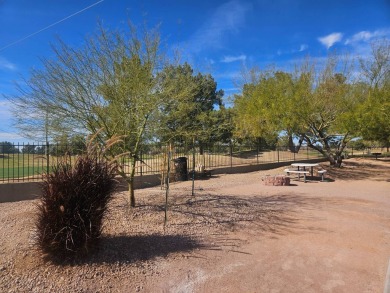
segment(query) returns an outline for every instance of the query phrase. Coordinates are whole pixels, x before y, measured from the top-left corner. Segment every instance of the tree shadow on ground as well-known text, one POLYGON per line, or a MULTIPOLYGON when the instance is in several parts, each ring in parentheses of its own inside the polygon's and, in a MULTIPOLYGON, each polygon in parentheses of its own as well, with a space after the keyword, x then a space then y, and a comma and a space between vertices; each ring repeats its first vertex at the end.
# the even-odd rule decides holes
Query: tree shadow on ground
MULTIPOLYGON (((254 150, 243 151, 237 152, 232 153, 232 157, 236 158, 247 159, 256 159, 256 158, 261 156, 265 154, 263 153, 269 153, 273 151, 271 150, 264 150, 264 149, 260 151, 254 150)), ((229 155, 230 157, 230 154, 229 155)))
MULTIPOLYGON (((247 230, 258 235, 269 233, 280 236, 306 229, 312 231, 316 229, 315 227, 306 227, 301 225, 302 217, 302 209, 316 209, 324 200, 319 198, 295 195, 291 194, 282 194, 267 196, 253 196, 247 195, 241 196, 205 194, 196 197, 174 196, 169 208, 169 212, 181 220, 171 224, 175 226, 191 227, 194 231, 198 227, 202 227, 209 226, 211 231, 219 233, 243 230, 247 230)), ((162 211, 165 207, 162 205, 153 205, 154 211, 162 211)))
POLYGON ((194 237, 186 235, 174 235, 150 234, 149 235, 121 236, 105 237, 101 239, 101 247, 97 261, 102 262, 129 262, 144 261, 159 257, 166 256, 169 254, 179 252, 189 252, 195 249, 205 248, 206 246, 194 237))
POLYGON ((363 161, 352 161, 344 160, 341 168, 332 167, 328 167, 324 166, 327 171, 326 176, 331 178, 335 180, 344 180, 348 181, 353 180, 361 180, 368 179, 372 180, 381 181, 386 180, 385 177, 389 172, 390 168, 390 164, 386 165, 387 162, 379 162, 375 160, 370 161, 366 159, 363 161))
MULTIPOLYGON (((176 253, 187 253, 195 256, 194 251, 201 250, 209 250, 234 251, 238 253, 246 253, 239 250, 243 240, 237 238, 236 232, 248 233, 263 237, 279 238, 292 233, 319 233, 326 232, 314 224, 308 225, 304 218, 303 210, 318 210, 325 200, 317 197, 304 196, 293 194, 280 194, 267 196, 249 195, 226 195, 204 194, 193 196, 176 194, 170 198, 168 214, 167 234, 158 233, 152 230, 134 232, 131 227, 141 223, 145 227, 151 227, 156 219, 160 218, 165 208, 155 197, 151 196, 129 213, 127 221, 134 223, 124 230, 118 227, 118 231, 114 231, 100 239, 98 250, 86 258, 77 260, 75 264, 86 264, 90 263, 99 264, 128 264, 146 261, 176 253)), ((316 218, 309 221, 315 223, 321 219, 316 218)))
POLYGON ((60 260, 53 259, 53 263, 66 266, 71 265, 96 264, 128 264, 135 263, 139 261, 146 261, 154 259, 158 257, 164 257, 170 254, 179 252, 184 253, 188 253, 196 249, 204 249, 213 248, 202 243, 194 237, 186 235, 173 235, 149 234, 147 235, 136 235, 132 236, 124 235, 103 236, 100 240, 97 247, 87 255, 76 259, 60 260))

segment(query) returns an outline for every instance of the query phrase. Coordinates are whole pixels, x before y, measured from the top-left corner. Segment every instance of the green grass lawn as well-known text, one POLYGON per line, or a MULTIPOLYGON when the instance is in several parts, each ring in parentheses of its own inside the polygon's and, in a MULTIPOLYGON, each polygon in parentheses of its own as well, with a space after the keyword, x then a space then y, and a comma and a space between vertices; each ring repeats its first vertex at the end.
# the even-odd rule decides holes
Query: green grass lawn
MULTIPOLYGON (((0 180, 3 180, 15 178, 15 179, 32 176, 39 177, 40 174, 47 169, 47 163, 45 157, 40 155, 24 154, 7 154, 0 157, 0 180)), ((57 158, 52 158, 49 163, 53 165, 57 158)))
POLYGON ((43 171, 46 171, 46 167, 39 166, 32 166, 18 167, 2 168, 0 165, 0 180, 4 179, 13 178, 17 179, 18 178, 28 177, 32 176, 39 177, 40 173, 41 175, 43 171))

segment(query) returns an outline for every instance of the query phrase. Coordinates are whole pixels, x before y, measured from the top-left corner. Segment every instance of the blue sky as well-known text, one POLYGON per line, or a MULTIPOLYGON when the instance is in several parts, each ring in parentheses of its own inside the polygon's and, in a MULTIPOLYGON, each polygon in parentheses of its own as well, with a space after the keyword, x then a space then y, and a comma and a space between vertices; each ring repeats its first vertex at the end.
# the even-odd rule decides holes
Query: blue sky
POLYGON ((390 0, 274 0, 220 1, 214 0, 183 1, 83 0, 0 0, 0 141, 25 141, 11 125, 10 102, 4 99, 2 95, 15 93, 13 82, 29 77, 29 68, 41 66, 40 58, 48 58, 52 56, 51 45, 59 37, 74 46, 79 45, 85 36, 95 31, 98 19, 108 28, 123 28, 129 18, 136 24, 141 24, 146 21, 150 27, 160 24, 160 31, 163 39, 170 48, 178 47, 182 54, 182 59, 191 63, 195 69, 205 73, 211 73, 217 81, 219 88, 224 90, 226 98, 237 91, 234 81, 238 79, 243 65, 250 67, 255 65, 263 68, 270 64, 288 70, 308 54, 313 58, 324 58, 330 50, 348 51, 353 55, 368 55, 370 42, 378 38, 390 38, 390 0))

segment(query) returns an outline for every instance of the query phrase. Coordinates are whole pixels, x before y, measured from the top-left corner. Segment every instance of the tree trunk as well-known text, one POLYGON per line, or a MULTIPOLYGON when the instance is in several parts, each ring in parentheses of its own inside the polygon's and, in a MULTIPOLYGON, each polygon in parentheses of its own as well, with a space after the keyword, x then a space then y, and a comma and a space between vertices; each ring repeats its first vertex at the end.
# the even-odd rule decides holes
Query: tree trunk
POLYGON ((295 146, 294 144, 292 135, 288 135, 288 147, 290 151, 291 152, 295 153, 296 151, 295 146))
POLYGON ((294 153, 298 153, 302 144, 304 139, 303 136, 300 136, 298 143, 298 144, 299 145, 295 146, 293 141, 293 137, 294 136, 290 135, 288 137, 288 146, 290 151, 294 153))
POLYGON ((128 185, 129 197, 130 206, 133 207, 135 207, 135 202, 134 185, 134 181, 133 179, 135 178, 129 178, 127 181, 128 185))
POLYGON ((128 184, 129 190, 129 199, 130 205, 131 207, 135 207, 135 203, 134 184, 134 179, 135 175, 136 165, 137 160, 135 156, 132 157, 131 168, 130 177, 127 179, 126 180, 128 184))
POLYGON ((342 151, 338 151, 335 153, 334 154, 328 146, 326 149, 320 148, 310 143, 308 143, 308 147, 309 147, 319 152, 330 161, 330 166, 335 167, 341 167, 342 161, 343 160, 342 151))
POLYGON ((298 153, 300 149, 300 147, 301 147, 304 140, 304 137, 302 136, 301 135, 298 142, 298 146, 296 148, 296 153, 298 153))
POLYGON ((339 151, 334 154, 332 153, 327 153, 326 157, 327 157, 329 161, 331 166, 334 167, 341 167, 342 162, 344 158, 342 155, 342 152, 339 152, 339 151))
POLYGON ((192 196, 194 196, 194 190, 195 174, 195 138, 193 138, 193 143, 192 141, 193 146, 192 159, 192 196))

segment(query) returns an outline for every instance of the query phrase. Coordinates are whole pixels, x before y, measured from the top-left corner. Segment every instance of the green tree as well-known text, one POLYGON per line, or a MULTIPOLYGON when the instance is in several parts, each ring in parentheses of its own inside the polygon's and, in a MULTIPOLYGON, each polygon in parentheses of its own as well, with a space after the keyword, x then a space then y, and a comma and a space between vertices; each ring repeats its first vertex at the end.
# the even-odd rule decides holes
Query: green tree
POLYGON ((54 60, 43 60, 42 68, 32 69, 30 76, 25 85, 19 87, 19 94, 13 97, 8 97, 14 102, 14 114, 19 123, 19 129, 24 132, 23 126, 31 126, 31 118, 40 121, 32 125, 38 131, 42 125, 48 125, 51 137, 55 136, 54 130, 60 130, 60 133, 70 136, 77 134, 86 135, 95 134, 102 144, 114 138, 123 140, 122 145, 113 147, 108 154, 111 159, 118 159, 118 155, 126 153, 130 156, 130 172, 126 171, 123 164, 119 166, 119 172, 129 185, 129 201, 131 206, 135 206, 134 185, 134 176, 138 152, 143 142, 150 136, 148 132, 153 130, 151 123, 164 102, 163 97, 157 85, 157 75, 166 65, 164 55, 160 49, 160 37, 157 29, 137 31, 131 24, 127 33, 105 29, 100 26, 98 32, 85 40, 84 44, 75 49, 61 41, 53 48, 54 60), (27 108, 29 113, 38 113, 33 117, 24 117, 27 108))
POLYGON ((182 65, 166 67, 159 75, 161 88, 164 89, 164 95, 171 97, 162 109, 161 113, 162 115, 160 120, 164 126, 160 133, 162 142, 172 140, 183 142, 192 142, 196 140, 201 144, 207 142, 218 133, 217 123, 220 123, 220 130, 223 130, 222 123, 224 117, 223 113, 226 113, 222 102, 223 90, 217 90, 217 84, 214 79, 210 74, 205 75, 200 73, 196 74, 189 64, 186 63, 182 65), (221 109, 220 113, 217 108, 221 109))
POLYGON ((18 148, 12 143, 7 141, 2 141, 4 142, 0 142, 0 154, 15 154, 20 152, 18 148))
POLYGON ((251 82, 244 85, 242 94, 235 97, 235 120, 236 130, 239 135, 257 137, 274 136, 284 132, 291 136, 298 137, 310 147, 318 151, 330 160, 331 166, 340 166, 342 161, 342 153, 348 141, 352 138, 353 124, 351 120, 352 114, 357 105, 357 100, 352 93, 353 86, 347 83, 349 68, 348 64, 342 62, 340 57, 334 55, 328 57, 325 66, 321 68, 315 68, 314 64, 306 63, 297 71, 291 74, 273 70, 262 72, 251 82), (340 68, 344 68, 345 72, 336 72, 340 68))
POLYGON ((361 88, 361 94, 364 95, 364 102, 360 105, 357 117, 360 128, 360 134, 364 139, 378 141, 387 147, 387 151, 389 151, 390 145, 390 42, 387 40, 383 40, 372 44, 371 57, 365 59, 361 58, 360 63, 363 75, 363 82, 361 88))
POLYGON ((77 135, 70 136, 67 134, 61 134, 63 135, 56 136, 53 140, 53 141, 50 145, 49 153, 52 155, 56 156, 73 155, 79 155, 85 152, 86 150, 86 139, 84 136, 75 134, 77 135))
POLYGON ((32 145, 28 143, 29 144, 24 145, 21 151, 23 152, 21 153, 31 154, 35 154, 36 152, 36 147, 33 143, 32 145))

